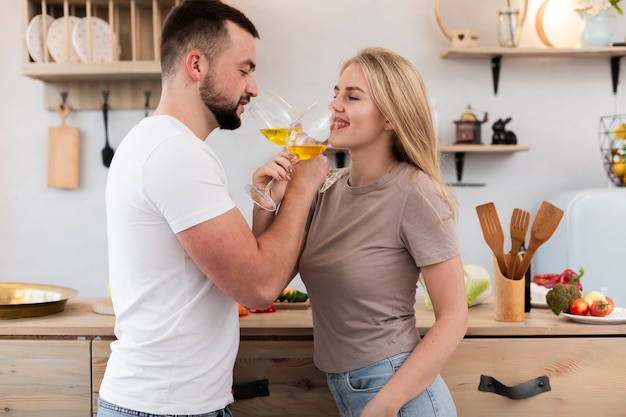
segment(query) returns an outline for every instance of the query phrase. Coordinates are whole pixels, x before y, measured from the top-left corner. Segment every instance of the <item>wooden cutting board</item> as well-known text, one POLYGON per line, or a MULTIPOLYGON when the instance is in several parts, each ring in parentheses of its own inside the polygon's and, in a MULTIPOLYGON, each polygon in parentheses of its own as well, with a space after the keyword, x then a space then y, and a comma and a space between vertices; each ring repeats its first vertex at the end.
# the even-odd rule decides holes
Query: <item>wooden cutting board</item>
POLYGON ((97 301, 93 303, 92 308, 95 313, 105 315, 115 315, 113 308, 111 299, 103 299, 97 301))
POLYGON ((52 187, 70 189, 78 188, 79 178, 80 133, 78 128, 66 126, 66 119, 70 112, 70 107, 66 104, 64 105, 59 105, 56 110, 61 119, 61 125, 48 128, 48 187, 52 187))

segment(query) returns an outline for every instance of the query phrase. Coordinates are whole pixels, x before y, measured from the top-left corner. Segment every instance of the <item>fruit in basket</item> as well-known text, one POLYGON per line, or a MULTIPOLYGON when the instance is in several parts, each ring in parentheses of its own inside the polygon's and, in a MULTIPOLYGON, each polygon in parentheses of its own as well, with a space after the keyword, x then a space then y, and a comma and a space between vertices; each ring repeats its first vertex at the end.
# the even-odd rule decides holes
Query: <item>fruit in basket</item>
POLYGON ((622 123, 614 128, 612 132, 613 137, 615 138, 626 139, 626 124, 622 123))
POLYGON ((612 167, 613 172, 618 176, 623 177, 625 173, 626 175, 626 162, 623 158, 619 157, 620 158, 615 158, 618 160, 613 162, 612 167))

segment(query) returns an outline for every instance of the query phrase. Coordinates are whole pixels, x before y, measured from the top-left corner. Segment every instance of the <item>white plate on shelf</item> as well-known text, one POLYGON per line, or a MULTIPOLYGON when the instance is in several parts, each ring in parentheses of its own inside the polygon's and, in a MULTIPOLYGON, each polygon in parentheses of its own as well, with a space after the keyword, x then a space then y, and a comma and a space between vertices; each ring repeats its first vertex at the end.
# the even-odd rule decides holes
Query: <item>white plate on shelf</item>
POLYGON ((622 324, 626 323, 626 308, 615 308, 613 312, 609 315, 605 317, 587 316, 583 316, 575 315, 567 313, 561 313, 566 317, 571 320, 579 323, 590 324, 622 324))
MULTIPOLYGON (((26 32, 26 42, 28 51, 31 57, 34 62, 43 62, 43 38, 42 15, 38 14, 32 18, 27 27, 26 32)), ((49 28, 55 19, 51 15, 46 15, 47 27, 49 28)))
POLYGON ((534 308, 549 308, 547 304, 548 303, 544 301, 540 301, 531 299, 531 307, 534 308))
POLYGON ((73 45, 82 62, 106 63, 112 61, 111 44, 111 30, 109 24, 105 21, 96 17, 91 17, 92 47, 92 59, 89 61, 89 25, 87 17, 81 19, 73 29, 72 36, 73 45))
POLYGON ((69 29, 67 33, 67 40, 65 31, 66 25, 65 18, 63 17, 57 19, 48 27, 47 43, 48 51, 54 60, 59 63, 76 63, 80 62, 80 58, 75 49, 72 40, 73 28, 80 22, 80 18, 73 16, 68 16, 69 29), (67 43, 65 42, 69 42, 69 56, 68 58, 67 43))

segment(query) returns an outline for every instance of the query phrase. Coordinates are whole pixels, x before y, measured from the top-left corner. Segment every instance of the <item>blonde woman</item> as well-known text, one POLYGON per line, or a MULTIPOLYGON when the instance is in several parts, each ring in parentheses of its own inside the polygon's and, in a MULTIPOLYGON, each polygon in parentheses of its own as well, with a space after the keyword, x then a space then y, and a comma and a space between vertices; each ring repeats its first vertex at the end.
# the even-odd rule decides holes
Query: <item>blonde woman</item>
MULTIPOLYGON (((455 200, 441 179, 438 152, 425 86, 415 67, 407 59, 385 48, 367 48, 343 64, 330 107, 335 113, 330 142, 332 146, 349 150, 351 164, 348 170, 331 188, 317 196, 312 210, 305 244, 297 266, 311 299, 314 328, 314 358, 316 366, 325 372, 342 417, 456 416, 456 409, 449 391, 439 374, 463 338, 467 328, 467 309, 463 271, 458 240, 455 231, 455 200), (415 290, 421 272, 432 300, 436 321, 427 334, 420 337, 415 325, 415 290)), ((262 230, 272 219, 256 211, 257 230, 262 230)))

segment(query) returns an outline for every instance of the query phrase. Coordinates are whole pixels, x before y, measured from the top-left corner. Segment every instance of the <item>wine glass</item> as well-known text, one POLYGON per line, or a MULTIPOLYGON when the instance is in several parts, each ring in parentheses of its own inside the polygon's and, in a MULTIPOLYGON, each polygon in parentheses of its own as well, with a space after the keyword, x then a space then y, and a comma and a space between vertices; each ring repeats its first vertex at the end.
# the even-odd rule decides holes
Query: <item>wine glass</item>
POLYGON ((322 193, 329 189, 330 187, 346 173, 347 168, 335 168, 330 170, 322 186, 320 187, 319 192, 322 193))
POLYGON ((328 141, 330 134, 330 126, 332 121, 333 111, 328 108, 316 102, 298 115, 289 128, 286 140, 286 146, 289 151, 302 161, 310 159, 319 155, 325 151, 328 146, 328 141))
MULTIPOLYGON (((285 146, 286 142, 286 138, 289 128, 297 117, 297 112, 283 99, 277 94, 272 91, 268 91, 261 96, 258 97, 248 110, 249 113, 255 121, 261 132, 270 142, 280 146, 285 146)), ((245 188, 253 200, 255 204, 269 211, 276 211, 276 204, 270 196, 269 192, 275 180, 272 178, 263 190, 251 184, 247 184, 245 188)))
MULTIPOLYGON (((328 141, 330 134, 330 126, 332 122, 333 111, 328 108, 323 106, 318 103, 314 103, 298 116, 292 125, 287 136, 287 140, 286 145, 288 150, 296 156, 300 160, 306 160, 314 157, 324 152, 328 146, 328 141)), ((345 172, 344 168, 330 170, 324 183, 318 192, 322 193, 332 186, 345 172)))

